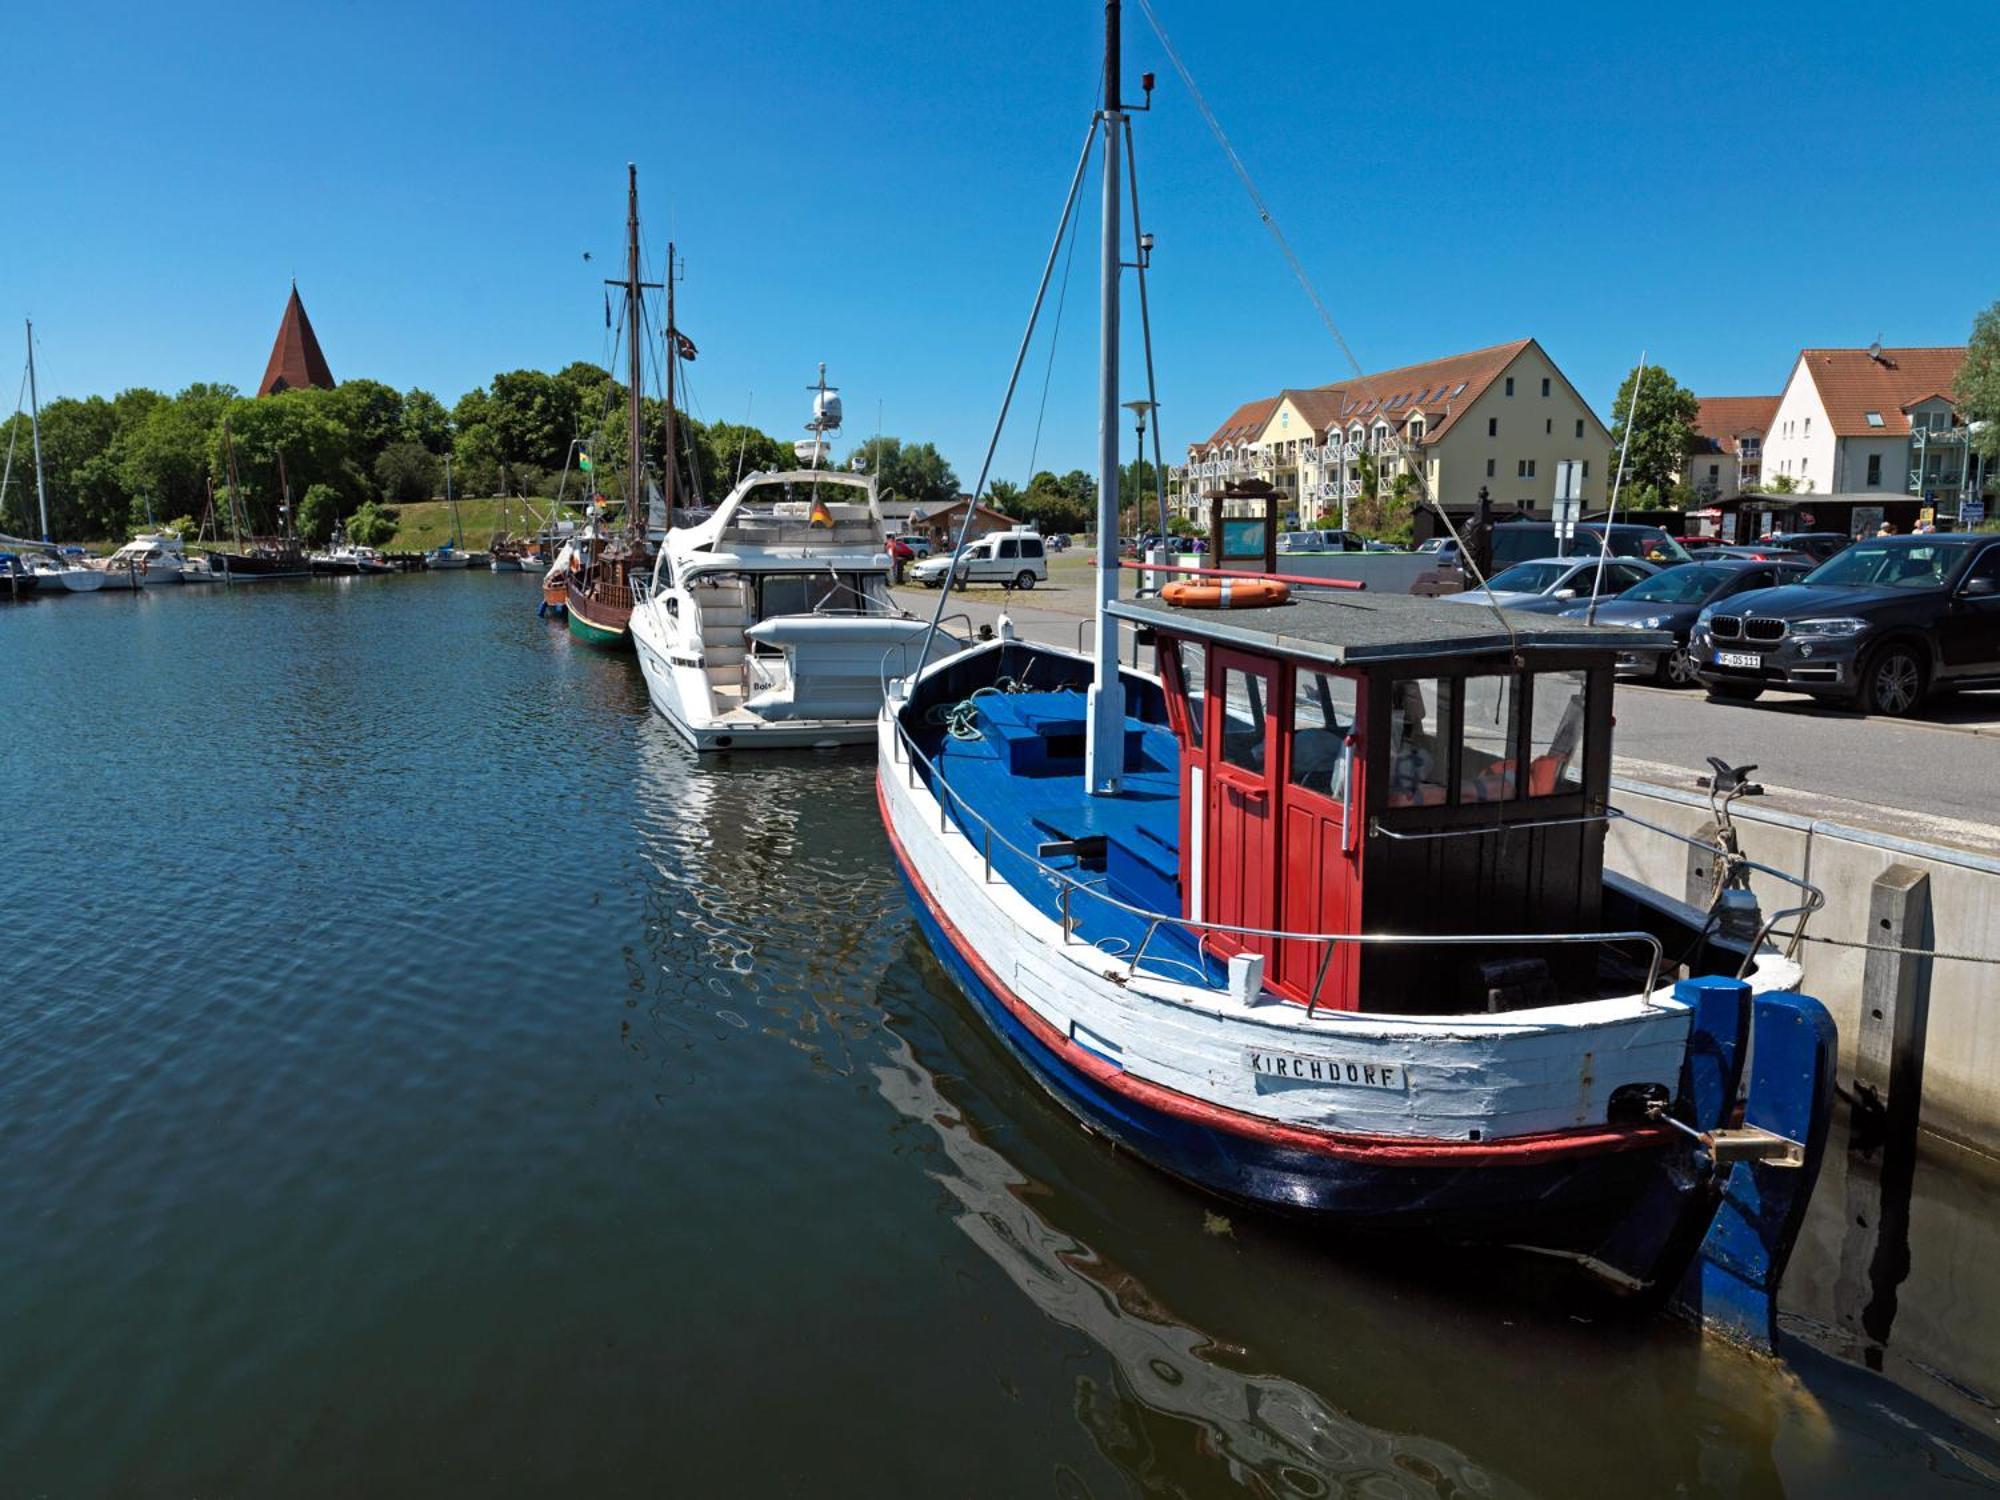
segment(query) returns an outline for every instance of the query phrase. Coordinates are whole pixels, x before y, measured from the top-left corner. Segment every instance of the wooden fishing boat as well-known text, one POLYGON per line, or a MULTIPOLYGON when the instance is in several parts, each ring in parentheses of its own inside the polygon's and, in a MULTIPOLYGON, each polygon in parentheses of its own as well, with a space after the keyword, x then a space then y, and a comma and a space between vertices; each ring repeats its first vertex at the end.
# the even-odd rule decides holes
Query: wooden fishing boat
MULTIPOLYGON (((1201 1190, 1339 1231, 1414 1235, 1557 1255, 1650 1306, 1672 1299, 1746 1343, 1775 1338, 1775 1293, 1815 1179, 1833 1099, 1834 1026, 1818 1002, 1798 994, 1797 934, 1822 898, 1803 880, 1758 866, 1801 891, 1795 909, 1763 918, 1733 840, 1719 844, 1729 871, 1708 911, 1607 871, 1613 675, 1631 632, 1327 586, 1288 599, 1118 600, 1118 561, 1103 559, 1091 655, 1016 639, 1012 626, 893 682, 878 727, 878 800, 892 851, 928 942, 1020 1065, 1089 1130, 1201 1190), (1154 648, 1156 671, 1120 666, 1120 626, 1154 648), (1768 939, 1789 918, 1790 952, 1768 939)), ((1107 5, 1099 535, 1117 534, 1119 155, 1126 142, 1118 83, 1117 0, 1107 5)), ((1716 815, 1755 788, 1718 761, 1716 815)))

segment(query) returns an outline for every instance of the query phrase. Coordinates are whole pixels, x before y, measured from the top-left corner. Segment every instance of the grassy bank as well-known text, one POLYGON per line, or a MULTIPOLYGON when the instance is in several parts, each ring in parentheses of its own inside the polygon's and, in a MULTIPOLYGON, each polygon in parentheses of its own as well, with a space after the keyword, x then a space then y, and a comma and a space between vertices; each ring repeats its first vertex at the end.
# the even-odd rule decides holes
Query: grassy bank
MULTIPOLYGON (((400 513, 399 529, 388 548, 400 551, 432 550, 450 538, 452 530, 451 506, 442 501, 403 504, 395 507, 400 513)), ((497 499, 462 499, 457 502, 464 546, 473 550, 485 549, 502 520, 503 501, 497 499)), ((522 501, 511 502, 508 521, 517 533, 528 525, 522 501)))

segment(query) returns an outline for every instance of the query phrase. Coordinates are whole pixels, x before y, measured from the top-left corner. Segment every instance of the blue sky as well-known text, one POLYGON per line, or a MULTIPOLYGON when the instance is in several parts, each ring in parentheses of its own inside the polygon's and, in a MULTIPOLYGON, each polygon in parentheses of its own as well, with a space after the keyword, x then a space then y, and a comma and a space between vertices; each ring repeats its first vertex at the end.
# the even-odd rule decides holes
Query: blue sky
MULTIPOLYGON (((977 465, 1096 86, 1101 8, 1092 0, 993 5, 681 3, 269 6, 203 6, 16 6, 0 71, 0 133, 14 170, 0 242, 0 312, 36 316, 45 396, 216 378, 254 386, 294 274, 335 372, 456 395, 499 370, 604 358, 600 277, 618 263, 625 161, 636 160, 652 254, 673 234, 687 261, 681 322, 702 348, 692 384, 697 413, 795 434, 818 360, 846 395, 850 441, 874 429, 938 441, 968 481, 977 465)), ((1801 345, 1960 343, 1976 310, 2000 297, 1998 8, 1983 4, 1897 19, 1875 6, 1242 6, 1154 1, 1364 364, 1373 370, 1533 334, 1601 411, 1641 348, 1703 394, 1776 392, 1801 345)), ((1138 145, 1148 227, 1159 236, 1152 290, 1163 415, 1171 443, 1205 435, 1239 399, 1348 374, 1132 4, 1127 5, 1128 75, 1161 75, 1138 145)), ((1094 461, 1094 216, 1078 250, 1036 465, 1087 468, 1094 461)), ((1039 350, 997 471, 1025 479, 1044 358, 1039 350)))

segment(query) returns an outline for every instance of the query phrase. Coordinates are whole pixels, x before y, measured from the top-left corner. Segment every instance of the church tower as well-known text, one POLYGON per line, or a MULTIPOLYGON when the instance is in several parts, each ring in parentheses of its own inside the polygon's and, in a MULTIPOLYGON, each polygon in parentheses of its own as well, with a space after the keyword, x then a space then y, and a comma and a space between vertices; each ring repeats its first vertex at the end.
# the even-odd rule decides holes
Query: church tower
POLYGON ((332 389, 335 382, 302 304, 294 281, 288 303, 258 391, 259 396, 307 386, 332 389))

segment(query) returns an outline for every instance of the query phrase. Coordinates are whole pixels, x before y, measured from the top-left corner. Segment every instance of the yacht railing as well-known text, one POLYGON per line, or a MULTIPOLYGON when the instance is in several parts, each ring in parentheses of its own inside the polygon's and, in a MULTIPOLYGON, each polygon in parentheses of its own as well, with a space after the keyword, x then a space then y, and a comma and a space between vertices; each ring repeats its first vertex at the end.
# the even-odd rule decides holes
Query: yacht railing
MULTIPOLYGON (((975 825, 980 835, 984 881, 991 883, 996 845, 1056 885, 1063 943, 1069 944, 1079 924, 1073 907, 1080 896, 1147 922, 1145 935, 1128 962, 1134 976, 1161 927, 1176 927, 1194 938, 1198 951, 1209 934, 1321 945, 1322 953, 1307 1001, 1307 1016, 1315 1013, 1333 957, 1341 945, 1396 947, 1591 945, 1637 944, 1649 950, 1647 978, 1641 994, 1649 997, 1656 991, 1665 960, 1664 942, 1654 933, 1638 930, 1564 933, 1328 933, 1300 932, 1202 920, 1150 910, 1122 900, 1046 863, 1041 857, 1014 844, 952 788, 937 765, 917 744, 899 715, 894 716, 894 742, 913 788, 921 784, 919 771, 926 772, 929 788, 939 804, 939 833, 951 832, 951 816, 955 805, 962 835, 970 839, 975 825)), ((1206 970, 1169 959, 1176 969, 1199 974, 1201 988, 1227 993, 1229 985, 1213 983, 1206 970)), ((1156 968, 1147 972, 1159 979, 1173 979, 1156 968)))

